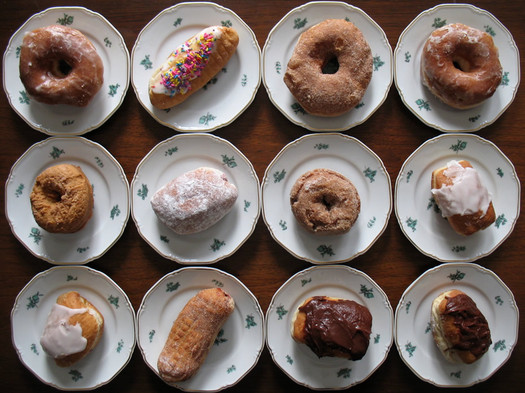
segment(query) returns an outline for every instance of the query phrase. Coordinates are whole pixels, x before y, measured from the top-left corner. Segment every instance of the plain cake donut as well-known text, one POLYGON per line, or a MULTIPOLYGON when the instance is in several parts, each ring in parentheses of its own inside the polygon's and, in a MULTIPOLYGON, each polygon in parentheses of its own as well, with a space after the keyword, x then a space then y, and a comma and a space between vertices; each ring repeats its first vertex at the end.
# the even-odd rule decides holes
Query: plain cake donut
POLYGON ((360 30, 352 23, 342 19, 328 19, 310 28, 302 33, 290 59, 284 77, 284 81, 291 93, 305 111, 311 114, 321 116, 338 116, 355 107, 362 99, 371 80, 373 69, 373 60, 370 47, 360 30))
POLYGON ((467 109, 479 105, 494 94, 502 79, 502 67, 499 60, 498 50, 491 36, 483 31, 458 23, 454 23, 435 30, 429 37, 423 47, 421 63, 422 82, 429 90, 446 104, 458 109, 467 109))
POLYGON ((48 168, 38 175, 30 195, 31 208, 36 222, 42 228, 51 233, 73 233, 81 230, 92 216, 94 200, 92 186, 88 179, 79 166, 63 163, 48 168))
POLYGON ((299 177, 292 187, 290 194, 291 209, 296 219, 305 229, 314 234, 333 235, 345 233, 349 231, 357 219, 360 211, 360 197, 353 183, 341 174, 333 170, 320 168, 309 171, 299 177))
POLYGON ((80 31, 66 26, 58 25, 52 25, 28 32, 24 37, 20 53, 20 78, 28 94, 37 101, 47 104, 64 104, 82 107, 86 106, 103 85, 103 63, 94 46, 80 31))

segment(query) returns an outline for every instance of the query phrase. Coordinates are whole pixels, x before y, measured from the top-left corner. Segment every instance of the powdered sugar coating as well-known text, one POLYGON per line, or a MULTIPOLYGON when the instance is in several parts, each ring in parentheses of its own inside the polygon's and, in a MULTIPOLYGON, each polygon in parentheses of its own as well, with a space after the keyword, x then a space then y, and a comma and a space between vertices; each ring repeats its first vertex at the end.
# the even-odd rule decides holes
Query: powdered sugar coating
POLYGON ((235 185, 229 182, 225 174, 219 170, 213 168, 201 167, 183 174, 167 183, 154 194, 151 200, 152 208, 159 219, 166 225, 178 234, 189 234, 204 231, 218 222, 231 210, 238 196, 238 191, 235 185))

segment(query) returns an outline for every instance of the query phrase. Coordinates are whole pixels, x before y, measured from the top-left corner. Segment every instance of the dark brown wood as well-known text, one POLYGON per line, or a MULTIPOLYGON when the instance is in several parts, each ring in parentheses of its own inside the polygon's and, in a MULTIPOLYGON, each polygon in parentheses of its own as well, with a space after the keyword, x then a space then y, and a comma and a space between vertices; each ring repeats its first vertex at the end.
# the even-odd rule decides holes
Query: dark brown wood
MULTIPOLYGON (((1 285, 0 290, 0 380, 6 392, 50 392, 55 390, 39 382, 20 362, 11 342, 10 314, 16 295, 31 278, 51 265, 32 256, 13 235, 3 213, 0 222, 1 285)), ((419 121, 403 104, 393 84, 387 99, 377 112, 363 124, 346 132, 362 141, 379 155, 388 169, 393 185, 403 162, 423 142, 439 134, 419 121)), ((262 83, 253 104, 232 124, 213 133, 232 142, 251 160, 261 180, 269 163, 287 143, 309 132, 291 123, 272 105, 262 83)), ((295 259, 272 239, 261 218, 252 236, 234 256, 213 265, 238 277, 256 296, 265 312, 275 291, 292 275, 311 265, 295 259)), ((387 230, 367 253, 346 264, 363 271, 372 277, 386 292, 394 310, 404 290, 421 274, 438 263, 424 256, 406 239, 392 213, 387 230)), ((142 107, 130 86, 123 105, 107 123, 84 136, 105 146, 120 161, 130 181, 138 163, 157 143, 175 134, 172 130, 157 123, 142 107)), ((114 279, 128 295, 137 310, 146 291, 163 275, 182 266, 158 255, 138 234, 131 218, 122 237, 103 257, 89 264, 92 268, 103 271, 114 279)), ((94 0, 81 2, 84 6, 102 14, 122 33, 130 52, 141 29, 162 10, 175 3, 168 1, 113 1, 94 0)), ((512 290, 519 306, 525 304, 525 287, 522 282, 525 276, 525 240, 522 236, 525 226, 522 218, 517 224, 513 233, 494 253, 477 262, 494 271, 512 290)), ((479 131, 479 135, 494 142, 511 160, 522 179, 525 172, 525 157, 523 153, 525 114, 525 97, 522 90, 508 109, 494 124, 479 131)), ((5 203, 5 182, 13 162, 34 143, 46 139, 45 135, 32 129, 11 109, 4 94, 0 94, 0 116, 2 148, 0 152, 1 195, 5 203)), ((402 361, 394 344, 386 361, 369 379, 353 388, 354 392, 415 392, 440 390, 415 376, 402 361)), ((393 49, 405 27, 422 11, 436 5, 434 1, 390 1, 370 0, 351 3, 365 10, 384 30, 393 49)), ((262 48, 270 30, 287 12, 304 2, 267 0, 251 1, 225 1, 220 3, 235 11, 254 31, 262 48)), ((284 392, 309 390, 294 383, 273 362, 266 348, 253 371, 229 391, 236 392, 284 392)), ((172 392, 144 363, 140 352, 137 348, 128 366, 109 384, 100 388, 99 392, 172 392)), ((523 387, 523 362, 525 358, 525 346, 522 339, 516 347, 510 360, 489 380, 475 386, 477 392, 520 391, 523 387)), ((33 14, 56 5, 55 1, 34 0, 29 2, 3 1, 0 28, 0 47, 5 49, 12 34, 33 14)), ((511 31, 519 48, 525 53, 525 27, 523 16, 524 1, 501 1, 479 0, 475 5, 491 12, 511 31)), ((519 319, 521 330, 525 328, 524 312, 519 319)), ((78 5, 78 2, 66 0, 60 5, 78 5)))

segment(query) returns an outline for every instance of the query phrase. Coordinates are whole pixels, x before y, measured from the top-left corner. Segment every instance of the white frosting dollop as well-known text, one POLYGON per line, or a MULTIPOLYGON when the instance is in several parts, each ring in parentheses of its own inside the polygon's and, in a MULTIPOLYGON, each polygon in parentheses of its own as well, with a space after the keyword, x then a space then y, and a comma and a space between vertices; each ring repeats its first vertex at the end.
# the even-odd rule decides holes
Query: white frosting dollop
POLYGON ((469 167, 465 168, 456 161, 452 160, 447 163, 447 167, 443 174, 452 180, 453 185, 444 185, 438 189, 432 189, 431 191, 439 206, 443 217, 450 217, 457 214, 461 215, 472 214, 480 211, 484 214, 486 213, 491 201, 491 196, 487 189, 482 183, 478 172, 473 168, 469 167))
POLYGON ((74 315, 89 312, 87 308, 74 309, 61 305, 55 303, 52 308, 48 316, 45 328, 41 337, 40 342, 45 352, 54 358, 59 358, 83 351, 86 347, 87 343, 87 339, 82 336, 82 328, 79 324, 71 325, 68 320, 74 315))

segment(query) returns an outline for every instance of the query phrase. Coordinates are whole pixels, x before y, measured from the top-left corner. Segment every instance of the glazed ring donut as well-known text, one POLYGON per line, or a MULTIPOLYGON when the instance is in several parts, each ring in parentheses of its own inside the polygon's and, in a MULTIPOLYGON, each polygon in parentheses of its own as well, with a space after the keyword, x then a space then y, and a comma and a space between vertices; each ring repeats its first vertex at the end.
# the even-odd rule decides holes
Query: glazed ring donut
POLYGON ((373 70, 373 60, 370 47, 360 30, 353 24, 342 19, 328 19, 310 28, 302 33, 290 59, 284 77, 284 81, 291 93, 297 100, 303 109, 310 114, 321 116, 338 116, 352 109, 360 102, 364 95, 371 79, 373 70))
POLYGON ((29 95, 38 101, 47 104, 65 104, 82 107, 87 105, 103 84, 103 63, 94 46, 82 33, 75 29, 59 25, 52 25, 31 31, 24 36, 20 54, 20 78, 29 95))
POLYGON ((38 225, 50 233, 72 233, 81 230, 91 217, 93 210, 93 195, 92 186, 80 167, 69 164, 59 164, 48 168, 38 175, 30 195, 30 199, 33 215, 38 225))
POLYGON ((489 34, 479 30, 459 23, 447 25, 434 31, 427 40, 423 48, 421 63, 422 80, 429 90, 446 104, 458 109, 467 109, 478 105, 493 95, 502 79, 502 67, 499 60, 498 50, 489 34))
POLYGON ((300 176, 293 186, 290 193, 290 200, 292 211, 298 222, 307 230, 315 234, 341 234, 349 231, 357 219, 360 211, 360 198, 356 188, 351 181, 339 173, 329 169, 314 169, 300 176))

